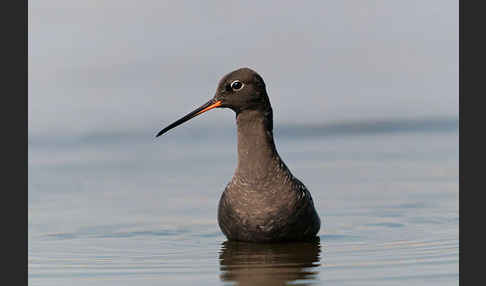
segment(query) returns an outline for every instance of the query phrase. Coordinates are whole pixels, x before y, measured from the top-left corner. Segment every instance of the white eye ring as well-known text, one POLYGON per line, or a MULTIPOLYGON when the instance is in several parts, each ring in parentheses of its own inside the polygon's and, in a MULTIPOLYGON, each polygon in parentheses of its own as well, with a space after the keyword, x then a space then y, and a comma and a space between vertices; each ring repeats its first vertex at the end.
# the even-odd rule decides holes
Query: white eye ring
POLYGON ((241 90, 244 86, 244 85, 240 80, 237 80, 233 81, 230 85, 233 90, 238 91, 236 90, 241 90))

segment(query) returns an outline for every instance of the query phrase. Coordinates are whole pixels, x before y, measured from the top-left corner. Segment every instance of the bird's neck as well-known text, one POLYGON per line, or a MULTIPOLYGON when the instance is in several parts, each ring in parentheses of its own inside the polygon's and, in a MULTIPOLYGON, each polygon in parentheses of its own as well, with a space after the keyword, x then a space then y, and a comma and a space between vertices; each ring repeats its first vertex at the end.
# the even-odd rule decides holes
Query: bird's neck
POLYGON ((281 160, 276 150, 273 138, 272 110, 269 108, 266 110, 245 110, 238 113, 236 117, 238 142, 238 163, 235 175, 242 179, 249 182, 261 180, 273 174, 280 164, 281 160))

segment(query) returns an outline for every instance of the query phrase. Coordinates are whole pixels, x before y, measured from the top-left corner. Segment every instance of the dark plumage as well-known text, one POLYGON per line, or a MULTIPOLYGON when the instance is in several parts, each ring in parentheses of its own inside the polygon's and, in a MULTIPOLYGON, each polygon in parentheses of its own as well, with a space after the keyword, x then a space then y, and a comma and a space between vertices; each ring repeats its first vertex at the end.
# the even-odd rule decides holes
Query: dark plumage
POLYGON ((218 222, 221 229, 229 240, 257 242, 298 241, 311 239, 315 237, 320 228, 320 219, 315 209, 311 195, 302 182, 295 178, 280 157, 275 147, 273 136, 273 118, 271 106, 262 77, 249 68, 241 68, 226 75, 219 82, 215 96, 204 105, 175 122, 159 132, 158 136, 200 114, 216 107, 224 107, 232 109, 236 114, 238 141, 238 164, 233 177, 225 189, 220 199, 218 211, 218 222))

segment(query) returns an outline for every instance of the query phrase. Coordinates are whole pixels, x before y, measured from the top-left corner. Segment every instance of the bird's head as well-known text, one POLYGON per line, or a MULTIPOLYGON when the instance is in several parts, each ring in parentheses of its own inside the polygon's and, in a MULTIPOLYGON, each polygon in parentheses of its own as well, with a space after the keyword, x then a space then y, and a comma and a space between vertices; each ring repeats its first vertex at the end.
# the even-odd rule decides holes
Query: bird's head
POLYGON ((235 111, 237 114, 245 110, 260 110, 264 111, 271 108, 264 81, 260 75, 251 69, 247 68, 241 68, 227 74, 220 80, 214 97, 210 100, 185 116, 176 121, 160 131, 156 136, 157 137, 185 122, 205 112, 215 108, 229 108, 235 111))

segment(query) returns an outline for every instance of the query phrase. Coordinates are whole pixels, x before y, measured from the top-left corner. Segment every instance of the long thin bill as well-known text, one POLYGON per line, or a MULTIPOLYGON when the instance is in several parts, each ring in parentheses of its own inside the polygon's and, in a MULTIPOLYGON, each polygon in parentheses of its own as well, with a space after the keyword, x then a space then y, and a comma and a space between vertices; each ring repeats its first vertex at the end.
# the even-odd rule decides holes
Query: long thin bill
POLYGON ((189 120, 203 113, 219 106, 221 106, 222 101, 216 101, 212 99, 211 100, 201 106, 173 123, 161 130, 156 136, 157 137, 176 127, 189 120))

